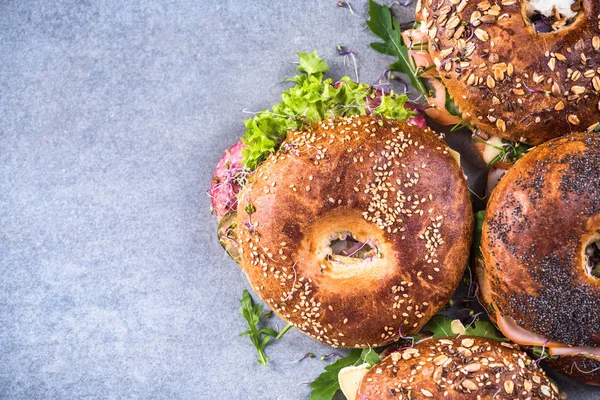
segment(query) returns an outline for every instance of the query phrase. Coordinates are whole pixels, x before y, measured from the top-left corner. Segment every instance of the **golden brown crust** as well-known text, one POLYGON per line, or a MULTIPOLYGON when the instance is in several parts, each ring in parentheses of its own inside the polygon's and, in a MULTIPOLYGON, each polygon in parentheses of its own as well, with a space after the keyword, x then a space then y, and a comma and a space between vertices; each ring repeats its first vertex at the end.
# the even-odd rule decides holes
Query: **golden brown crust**
POLYGON ((520 327, 562 344, 595 347, 600 344, 600 280, 589 275, 583 264, 583 248, 600 227, 600 186, 597 175, 600 165, 600 136, 596 134, 578 134, 549 142, 534 149, 516 164, 500 182, 490 198, 482 233, 482 249, 490 291, 489 295, 500 314, 513 318, 520 327))
POLYGON ((290 133, 279 151, 261 164, 241 194, 238 212, 238 237, 241 248, 240 264, 255 290, 268 305, 283 318, 311 337, 334 346, 351 347, 378 346, 398 340, 400 327, 404 336, 416 332, 449 300, 463 273, 471 240, 472 212, 464 175, 444 143, 429 130, 425 130, 396 121, 384 120, 381 127, 374 118, 363 117, 316 124, 311 131, 290 133), (380 255, 363 261, 353 258, 331 256, 330 239, 340 232, 352 232, 360 242, 372 241, 380 255))
MULTIPOLYGON (((585 266, 583 252, 590 239, 600 230, 600 187, 597 176, 600 166, 600 134, 577 134, 551 141, 535 148, 515 165, 500 182, 490 198, 482 233, 483 273, 479 275, 481 290, 480 298, 488 308, 513 319, 518 326, 555 342, 571 346, 600 347, 600 280, 590 275, 585 266)), ((581 359, 587 365, 593 361, 581 359)), ((589 373, 585 380, 590 381, 589 373)))
POLYGON ((430 40, 429 49, 448 91, 461 111, 465 121, 485 132, 511 140, 536 145, 553 138, 592 127, 600 121, 600 2, 593 0, 582 0, 582 10, 572 25, 552 33, 540 34, 523 17, 522 8, 527 7, 524 0, 483 1, 479 0, 420 0, 417 10, 417 18, 426 26, 430 40))
POLYGON ((480 400, 537 399, 559 399, 559 390, 546 376, 543 370, 515 345, 477 337, 453 337, 455 338, 432 339, 421 342, 411 348, 392 354, 371 368, 362 381, 359 391, 359 398, 373 400, 386 399, 416 399, 480 400))

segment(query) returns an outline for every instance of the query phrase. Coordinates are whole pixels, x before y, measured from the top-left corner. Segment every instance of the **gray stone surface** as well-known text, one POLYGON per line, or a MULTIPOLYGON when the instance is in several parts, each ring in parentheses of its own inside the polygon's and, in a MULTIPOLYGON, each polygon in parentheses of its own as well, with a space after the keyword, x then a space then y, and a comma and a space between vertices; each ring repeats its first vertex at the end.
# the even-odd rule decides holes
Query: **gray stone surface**
MULTIPOLYGON (((0 399, 144 398, 151 399, 307 399, 307 383, 320 373, 325 363, 317 359, 292 363, 309 350, 320 356, 331 351, 294 331, 266 349, 271 358, 267 367, 259 366, 249 339, 237 337, 246 327, 238 312, 238 299, 248 284, 237 266, 225 256, 215 238, 216 223, 209 213, 207 190, 213 168, 224 150, 243 134, 244 109, 259 111, 275 102, 286 85, 283 80, 294 73, 295 52, 317 49, 330 63, 334 78, 354 72, 336 54, 337 43, 356 50, 362 82, 374 83, 389 60, 367 49, 371 38, 361 19, 336 6, 336 1, 81 0, 0 0, 0 337, 0 399)), ((562 380, 570 399, 599 398, 599 392, 562 380)), ((366 1, 354 1, 355 12, 365 15, 366 1)), ((271 323, 280 327, 284 325, 274 317, 271 323)))

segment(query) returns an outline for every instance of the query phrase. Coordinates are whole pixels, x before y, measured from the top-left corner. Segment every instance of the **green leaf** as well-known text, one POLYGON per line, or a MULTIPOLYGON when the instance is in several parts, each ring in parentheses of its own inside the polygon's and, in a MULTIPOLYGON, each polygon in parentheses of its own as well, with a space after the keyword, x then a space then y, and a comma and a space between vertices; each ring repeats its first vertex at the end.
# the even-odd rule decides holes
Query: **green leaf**
POLYGON ((452 115, 462 118, 462 114, 460 110, 449 93, 447 89, 445 92, 446 99, 445 97, 445 107, 448 112, 452 115))
MULTIPOLYGON (((466 327, 465 336, 475 336, 492 339, 500 341, 508 341, 495 327, 490 321, 477 320, 472 324, 466 327)), ((440 338, 456 336, 452 331, 451 326, 452 320, 442 314, 438 314, 431 319, 423 329, 423 331, 432 333, 434 338, 440 338)))
POLYGON ((380 356, 374 349, 369 348, 361 350, 354 349, 346 357, 339 359, 334 363, 325 367, 325 371, 314 380, 309 386, 313 389, 309 400, 331 400, 340 388, 338 379, 338 375, 341 369, 350 366, 358 366, 367 363, 370 367, 380 362, 380 356))
POLYGON ((380 362, 380 357, 378 353, 373 349, 371 348, 367 348, 369 349, 363 349, 360 357, 362 361, 363 361, 371 366, 372 366, 380 362))
POLYGON ((268 335, 272 337, 277 337, 278 333, 278 332, 271 328, 264 328, 259 331, 260 333, 268 335))
POLYGON ((298 52, 297 55, 299 59, 300 64, 297 68, 298 71, 303 72, 309 75, 321 73, 321 74, 325 74, 328 70, 328 66, 318 55, 316 50, 311 53, 306 53, 298 52))
POLYGON ((281 335, 275 330, 271 328, 267 328, 257 329, 262 315, 263 307, 259 304, 255 304, 251 296, 247 290, 244 290, 240 301, 241 305, 239 309, 240 313, 248 323, 249 329, 241 333, 239 336, 244 336, 248 335, 256 350, 259 357, 258 362, 263 365, 266 365, 268 358, 264 352, 266 346, 272 337, 279 339, 289 328, 282 330, 281 335))
POLYGON ((598 125, 594 130, 593 132, 600 132, 600 125, 598 125))
POLYGON ((500 341, 508 341, 496 328, 492 322, 483 320, 476 320, 472 325, 468 326, 466 330, 465 335, 471 336, 475 336, 492 339, 500 341))
POLYGON ((390 96, 385 96, 381 97, 381 102, 379 106, 372 111, 377 115, 384 116, 394 119, 405 120, 415 114, 405 108, 405 104, 407 100, 407 96, 394 96, 393 92, 391 92, 390 96))
POLYGON ((548 348, 544 348, 540 346, 535 346, 531 348, 531 349, 534 355, 540 358, 553 359, 557 359, 560 357, 558 356, 551 356, 549 352, 548 348))
MULTIPOLYGON (((272 106, 271 111, 266 110, 245 121, 246 131, 242 140, 246 147, 242 152, 244 166, 252 171, 268 157, 270 153, 275 152, 286 137, 289 130, 301 128, 305 124, 317 122, 331 117, 331 114, 342 116, 356 116, 365 115, 367 110, 365 97, 369 94, 370 86, 353 82, 349 77, 343 77, 337 85, 330 79, 324 79, 323 75, 328 68, 324 60, 320 59, 315 51, 311 53, 298 53, 300 61, 299 70, 304 73, 289 79, 296 85, 282 93, 280 102, 272 106)), ((388 118, 405 120, 414 114, 405 109, 406 96, 397 96, 392 100, 393 94, 382 96, 382 104, 376 114, 388 118)))
POLYGON ((375 50, 381 53, 397 57, 398 60, 388 68, 404 73, 409 77, 412 86, 424 94, 428 93, 427 89, 420 78, 413 59, 409 52, 409 48, 405 44, 402 38, 400 25, 387 6, 379 4, 372 0, 369 0, 369 19, 365 22, 373 33, 384 41, 383 43, 371 43, 371 47, 375 50))
POLYGON ((443 315, 439 314, 433 317, 426 325, 422 330, 433 333, 433 338, 440 338, 452 336, 456 336, 452 333, 451 326, 451 321, 443 315))
POLYGON ((482 257, 481 248, 482 232, 483 224, 485 217, 485 210, 481 210, 475 214, 475 219, 473 237, 472 252, 477 257, 482 257))
POLYGON ((310 396, 310 400, 331 400, 335 394, 340 388, 338 378, 339 371, 343 368, 354 365, 360 365, 362 350, 352 350, 349 355, 343 358, 339 359, 334 363, 325 367, 325 371, 316 378, 310 385, 312 389, 310 396))

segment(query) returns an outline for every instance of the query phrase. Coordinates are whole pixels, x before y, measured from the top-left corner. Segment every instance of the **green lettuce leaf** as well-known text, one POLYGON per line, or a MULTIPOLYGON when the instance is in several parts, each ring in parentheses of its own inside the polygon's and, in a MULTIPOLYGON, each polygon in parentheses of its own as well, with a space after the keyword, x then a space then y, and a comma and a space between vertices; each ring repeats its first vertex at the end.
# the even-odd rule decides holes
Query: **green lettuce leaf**
POLYGON ((312 53, 303 53, 301 52, 297 53, 299 60, 300 64, 297 68, 298 71, 303 72, 309 75, 312 75, 320 73, 325 74, 329 68, 327 64, 318 56, 317 51, 313 51, 312 53))
MULTIPOLYGON (((502 341, 508 341, 495 327, 490 321, 477 320, 466 328, 465 336, 477 336, 502 341)), ((423 331, 432 333, 434 338, 441 338, 453 336, 456 336, 451 329, 452 320, 442 314, 438 314, 433 317, 426 325, 423 329, 423 331)))
MULTIPOLYGON (((319 57, 316 51, 311 53, 297 53, 300 61, 298 68, 301 74, 290 79, 295 85, 282 93, 280 103, 274 105, 270 110, 266 110, 245 121, 246 131, 242 139, 246 147, 242 153, 244 166, 251 170, 255 169, 269 154, 277 150, 282 142, 286 137, 289 130, 299 129, 304 125, 320 121, 335 116, 356 116, 365 115, 367 110, 366 97, 371 89, 369 85, 356 83, 347 77, 342 78, 336 85, 331 78, 324 79, 324 74, 328 71, 328 67, 324 60, 319 57)), ((396 119, 405 120, 411 117, 415 113, 404 108, 407 96, 394 96, 390 94, 382 97, 382 103, 375 111, 375 115, 396 119)))
POLYGON ((373 349, 365 349, 361 350, 355 349, 350 352, 346 357, 338 359, 335 363, 325 367, 325 371, 318 376, 310 385, 312 389, 310 396, 310 400, 332 400, 336 392, 340 390, 338 375, 341 369, 350 366, 357 366, 366 363, 370 366, 377 364, 380 360, 379 354, 373 349))

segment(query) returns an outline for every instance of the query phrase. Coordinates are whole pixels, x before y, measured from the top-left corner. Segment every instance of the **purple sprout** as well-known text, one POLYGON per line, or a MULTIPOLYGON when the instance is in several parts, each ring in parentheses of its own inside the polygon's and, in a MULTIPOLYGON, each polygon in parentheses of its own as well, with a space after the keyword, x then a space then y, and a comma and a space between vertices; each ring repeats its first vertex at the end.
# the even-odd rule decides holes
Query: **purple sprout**
POLYGON ((326 361, 333 357, 338 358, 343 358, 344 356, 338 352, 332 352, 322 356, 321 359, 321 360, 326 361))
POLYGON ((473 133, 473 137, 476 138, 477 138, 483 141, 487 141, 490 139, 490 135, 488 133, 478 130, 474 132, 473 133))
POLYGON ((349 50, 345 49, 342 45, 338 45, 337 47, 338 53, 339 55, 345 57, 343 58, 344 66, 346 66, 346 60, 348 56, 351 57, 354 66, 354 70, 356 78, 356 82, 360 81, 358 73, 356 58, 354 54, 353 50, 349 50))
POLYGON ((549 93, 545 91, 540 89, 534 89, 530 88, 523 80, 523 84, 526 89, 529 93, 536 93, 547 94, 549 93))

